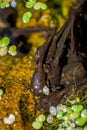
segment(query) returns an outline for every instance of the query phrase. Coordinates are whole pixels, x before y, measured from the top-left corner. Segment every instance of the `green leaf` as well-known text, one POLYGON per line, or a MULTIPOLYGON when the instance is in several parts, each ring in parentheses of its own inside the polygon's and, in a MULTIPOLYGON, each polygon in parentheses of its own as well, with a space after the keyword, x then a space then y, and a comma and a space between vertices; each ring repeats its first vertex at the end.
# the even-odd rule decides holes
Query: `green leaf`
POLYGON ((8 53, 13 56, 15 56, 17 54, 16 47, 17 46, 13 45, 9 47, 8 53))
POLYGON ((83 106, 81 105, 73 105, 72 108, 73 111, 77 112, 81 112, 83 110, 83 106))
POLYGON ((42 122, 38 121, 34 121, 32 124, 33 128, 38 129, 40 129, 42 126, 43 125, 42 122))
POLYGON ((0 89, 0 96, 3 95, 3 91, 4 90, 0 89))
POLYGON ((87 118, 87 109, 84 109, 81 113, 81 117, 86 118, 87 118))
POLYGON ((2 45, 3 47, 7 47, 10 42, 9 38, 7 37, 3 37, 2 41, 2 45))
POLYGON ((69 121, 70 119, 70 114, 66 114, 63 119, 66 121, 69 121))
POLYGON ((27 1, 31 2, 35 4, 36 2, 36 0, 29 0, 27 1))
POLYGON ((64 118, 63 114, 65 113, 62 111, 60 111, 58 112, 56 117, 60 120, 63 120, 64 118))
POLYGON ((43 122, 44 122, 46 118, 44 114, 40 114, 38 117, 38 121, 43 122))
POLYGON ((33 6, 36 2, 36 0, 29 0, 29 2, 33 3, 33 6))
POLYGON ((41 2, 37 2, 34 6, 33 8, 36 10, 39 10, 41 7, 41 2))
POLYGON ((10 7, 10 4, 8 3, 6 3, 6 7, 10 7))
POLYGON ((85 118, 80 117, 76 120, 76 124, 79 126, 82 126, 86 123, 87 119, 85 118))
POLYGON ((32 8, 33 7, 33 3, 31 2, 26 2, 26 7, 28 8, 32 8))
POLYGON ((78 112, 72 112, 70 115, 70 119, 73 120, 74 120, 79 117, 80 113, 78 112))
POLYGON ((0 8, 5 8, 6 7, 6 3, 4 2, 2 2, 0 6, 2 7, 0 8))
POLYGON ((34 6, 33 8, 36 10, 43 9, 43 10, 47 9, 47 5, 46 4, 41 2, 37 2, 34 6))
POLYGON ((65 107, 64 110, 64 112, 71 113, 72 113, 72 109, 69 107, 65 107))
POLYGON ((44 10, 47 9, 47 5, 45 3, 41 3, 40 8, 44 10))
POLYGON ((31 18, 32 14, 31 12, 27 12, 23 14, 23 22, 25 23, 29 22, 30 18, 31 18))
POLYGON ((0 42, 0 47, 3 47, 3 44, 1 39, 0 42))

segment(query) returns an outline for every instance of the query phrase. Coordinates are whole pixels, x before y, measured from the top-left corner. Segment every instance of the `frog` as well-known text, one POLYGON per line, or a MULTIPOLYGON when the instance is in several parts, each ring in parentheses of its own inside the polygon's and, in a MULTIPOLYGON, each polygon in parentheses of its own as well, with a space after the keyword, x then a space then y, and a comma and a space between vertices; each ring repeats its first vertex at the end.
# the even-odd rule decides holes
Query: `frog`
POLYGON ((54 36, 52 32, 46 43, 44 43, 38 50, 37 48, 36 59, 36 66, 37 70, 34 75, 33 82, 33 92, 35 92, 39 94, 39 90, 43 90, 44 84, 47 85, 50 90, 50 91, 49 95, 41 95, 43 94, 42 91, 41 91, 39 100, 37 100, 37 107, 44 111, 46 109, 47 111, 51 104, 52 105, 56 106, 59 102, 60 103, 64 96, 65 95, 70 94, 72 90, 69 86, 74 83, 75 84, 77 83, 86 76, 87 79, 87 68, 84 63, 86 62, 86 58, 87 56, 83 49, 82 48, 84 44, 86 47, 86 40, 84 40, 85 43, 83 44, 83 38, 86 37, 86 33, 83 32, 85 32, 82 23, 83 21, 85 24, 84 16, 86 13, 85 3, 87 6, 87 4, 86 0, 80 1, 82 0, 77 0, 75 4, 72 7, 70 11, 69 17, 65 23, 59 31, 56 30, 54 34, 54 36), (37 90, 35 86, 37 82, 38 81, 39 85, 37 90), (39 73, 39 76, 36 76, 37 72, 39 73), (43 80, 42 78, 43 76, 43 80), (43 81, 44 79, 44 83, 43 81))

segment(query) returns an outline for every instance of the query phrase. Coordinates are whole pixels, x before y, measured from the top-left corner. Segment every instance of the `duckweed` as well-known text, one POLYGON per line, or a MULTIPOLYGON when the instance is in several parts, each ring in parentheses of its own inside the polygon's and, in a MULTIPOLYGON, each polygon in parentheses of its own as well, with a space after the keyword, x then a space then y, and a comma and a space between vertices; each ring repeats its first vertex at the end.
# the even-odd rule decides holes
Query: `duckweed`
POLYGON ((86 118, 87 118, 87 109, 84 109, 81 113, 81 117, 86 118))
POLYGON ((87 119, 87 118, 85 118, 79 117, 78 119, 77 117, 76 123, 78 126, 82 126, 86 123, 87 119))
POLYGON ((32 17, 32 13, 31 12, 27 12, 23 14, 23 22, 25 23, 29 22, 31 17, 32 17))
POLYGON ((16 47, 17 46, 13 45, 9 47, 8 53, 12 55, 13 56, 15 56, 17 54, 16 47))
POLYGON ((10 39, 7 37, 3 37, 1 43, 2 43, 2 47, 4 47, 8 46, 9 42, 10 44, 10 39))
POLYGON ((41 114, 40 116, 39 114, 38 121, 43 122, 44 122, 46 118, 44 114, 41 114))
POLYGON ((46 4, 41 2, 37 2, 34 6, 34 7, 35 10, 44 9, 42 10, 47 9, 47 5, 46 4))
POLYGON ((10 43, 10 41, 9 37, 6 36, 4 37, 0 40, 0 56, 4 56, 7 55, 8 52, 10 55, 15 56, 17 53, 16 46, 14 45, 8 46, 10 43))
POLYGON ((72 114, 72 109, 69 107, 65 107, 64 111, 70 114, 71 112, 72 114))
POLYGON ((27 2, 26 3, 26 7, 28 8, 32 8, 33 6, 33 2, 29 2, 31 1, 27 2))
POLYGON ((64 112, 63 111, 59 111, 57 115, 57 117, 59 120, 63 120, 64 116, 63 117, 64 112))
POLYGON ((0 96, 4 95, 3 94, 3 90, 1 88, 0 90, 0 96))
POLYGON ((81 105, 73 105, 72 108, 73 111, 77 112, 81 112, 83 110, 83 106, 81 105))
POLYGON ((2 9, 6 7, 9 7, 11 5, 7 2, 4 1, 0 2, 0 6, 2 9))
MULTIPOLYGON (((47 116, 47 123, 52 124, 53 122, 53 115, 55 120, 55 116, 57 118, 59 125, 58 123, 59 128, 56 130, 62 130, 62 129, 66 130, 64 129, 69 130, 78 129, 79 127, 81 128, 86 124, 87 120, 87 109, 84 109, 84 106, 80 104, 80 100, 79 102, 77 101, 76 103, 76 100, 72 100, 74 101, 73 103, 71 102, 70 106, 65 105, 61 104, 57 105, 56 107, 54 106, 50 106, 49 111, 50 114, 47 116)), ((84 130, 86 130, 87 127, 84 127, 84 130)))
POLYGON ((79 117, 80 113, 78 112, 72 112, 70 115, 70 119, 73 121, 77 118, 79 117))
POLYGON ((42 122, 38 121, 34 121, 32 124, 33 128, 38 129, 40 129, 42 126, 42 122))

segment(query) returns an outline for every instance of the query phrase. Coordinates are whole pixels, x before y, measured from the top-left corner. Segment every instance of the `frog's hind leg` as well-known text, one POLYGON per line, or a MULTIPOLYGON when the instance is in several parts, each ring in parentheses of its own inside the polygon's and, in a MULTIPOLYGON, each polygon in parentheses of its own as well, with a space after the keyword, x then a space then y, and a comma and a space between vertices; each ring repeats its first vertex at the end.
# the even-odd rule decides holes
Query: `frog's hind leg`
POLYGON ((54 59, 52 63, 52 70, 50 74, 49 73, 50 77, 49 75, 50 83, 52 91, 56 91, 56 89, 60 89, 59 83, 60 81, 60 75, 61 77, 60 72, 61 72, 60 59, 62 57, 64 48, 65 42, 67 38, 69 33, 70 33, 71 27, 73 26, 74 22, 74 17, 71 17, 66 24, 66 27, 63 31, 63 33, 60 39, 58 39, 56 52, 55 55, 54 59))
POLYGON ((35 63, 37 67, 42 68, 43 66, 44 61, 45 63, 45 59, 47 55, 49 47, 51 46, 51 42, 55 33, 55 31, 54 29, 51 33, 51 35, 47 42, 46 42, 41 46, 38 48, 36 54, 35 59, 35 63))
POLYGON ((57 47, 57 42, 61 37, 65 28, 66 28, 66 25, 64 25, 60 30, 60 31, 56 33, 49 48, 49 49, 46 60, 44 66, 44 71, 47 73, 52 70, 52 69, 51 63, 53 62, 56 51, 57 47))

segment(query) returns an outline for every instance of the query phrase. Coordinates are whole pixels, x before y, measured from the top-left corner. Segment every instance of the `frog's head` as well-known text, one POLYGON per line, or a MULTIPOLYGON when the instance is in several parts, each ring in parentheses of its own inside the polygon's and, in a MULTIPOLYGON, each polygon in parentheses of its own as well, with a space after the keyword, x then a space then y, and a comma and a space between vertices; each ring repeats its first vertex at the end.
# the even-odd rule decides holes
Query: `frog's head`
POLYGON ((45 84, 44 80, 43 76, 44 78, 44 74, 40 71, 36 70, 32 79, 31 84, 31 90, 34 94, 39 96, 40 95, 43 93, 43 88, 45 84))

